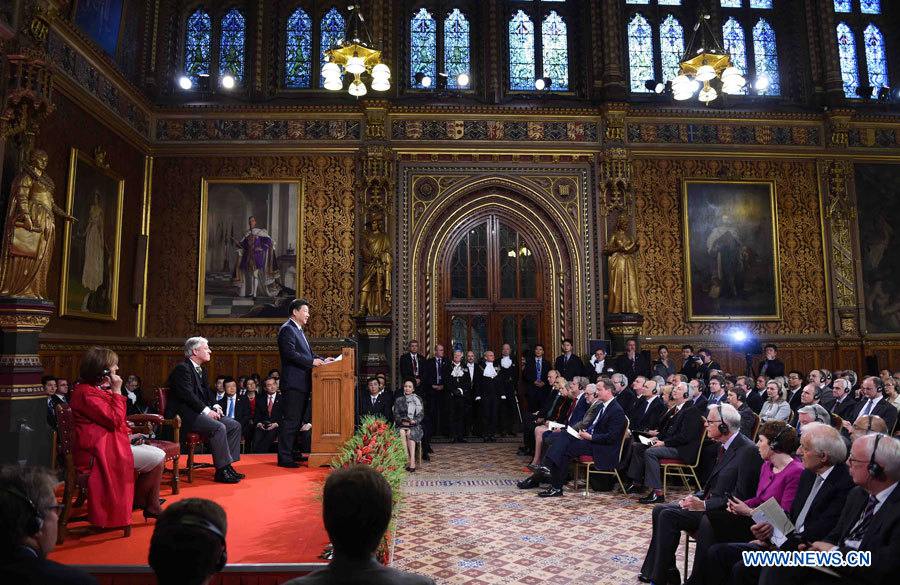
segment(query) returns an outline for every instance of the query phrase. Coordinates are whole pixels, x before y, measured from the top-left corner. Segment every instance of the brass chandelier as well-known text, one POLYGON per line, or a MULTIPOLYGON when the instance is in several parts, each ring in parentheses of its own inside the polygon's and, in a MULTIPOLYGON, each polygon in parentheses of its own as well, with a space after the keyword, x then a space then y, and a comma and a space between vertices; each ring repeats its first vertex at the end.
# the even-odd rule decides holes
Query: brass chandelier
POLYGON ((366 73, 371 79, 371 90, 381 92, 390 90, 390 70, 387 64, 381 62, 381 51, 373 48, 372 40, 358 6, 351 5, 347 8, 351 13, 351 30, 350 39, 343 39, 324 53, 329 61, 322 66, 323 85, 326 90, 339 91, 344 88, 343 75, 353 75, 347 91, 356 98, 366 95, 367 89, 362 77, 366 73), (362 24, 368 42, 361 40, 357 21, 362 24), (353 18, 354 11, 357 19, 353 18))
POLYGON ((724 94, 740 94, 746 84, 745 76, 733 65, 729 55, 718 41, 709 24, 710 16, 708 12, 702 11, 680 64, 680 72, 672 81, 673 99, 680 101, 688 100, 696 94, 699 100, 707 105, 718 97, 720 92, 724 94))

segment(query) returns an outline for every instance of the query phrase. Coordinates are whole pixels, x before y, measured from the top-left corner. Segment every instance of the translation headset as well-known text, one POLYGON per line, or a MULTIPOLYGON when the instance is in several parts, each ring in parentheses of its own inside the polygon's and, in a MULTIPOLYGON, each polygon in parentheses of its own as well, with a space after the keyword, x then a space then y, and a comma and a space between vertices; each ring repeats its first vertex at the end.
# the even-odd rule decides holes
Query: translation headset
POLYGON ((820 399, 822 394, 822 390, 819 386, 815 386, 814 394, 814 398, 815 400, 819 400, 820 399))
POLYGON ((780 452, 784 452, 781 445, 780 441, 785 432, 787 431, 788 427, 786 424, 769 443, 770 448, 780 452))
POLYGON ((875 435, 875 440, 873 449, 867 469, 871 476, 877 480, 885 480, 885 475, 884 468, 879 464, 877 463, 875 459, 879 443, 882 435, 880 433, 875 435))
POLYGON ((720 434, 724 435, 728 433, 730 429, 726 423, 725 423, 723 415, 723 411, 721 403, 716 404, 720 419, 720 420, 717 428, 720 434))
POLYGON ((880 394, 884 394, 884 383, 882 379, 880 377, 876 376, 872 376, 872 378, 875 384, 877 392, 880 394))
POLYGON ((213 535, 217 537, 221 543, 222 549, 220 557, 215 568, 215 572, 219 572, 224 568, 227 563, 227 551, 225 535, 215 524, 204 518, 194 515, 185 515, 178 519, 176 524, 185 527, 197 528, 213 535))
POLYGON ((36 534, 42 529, 44 520, 37 507, 31 499, 20 490, 10 487, 5 487, 1 491, 11 495, 25 503, 30 514, 25 528, 28 536, 36 534))

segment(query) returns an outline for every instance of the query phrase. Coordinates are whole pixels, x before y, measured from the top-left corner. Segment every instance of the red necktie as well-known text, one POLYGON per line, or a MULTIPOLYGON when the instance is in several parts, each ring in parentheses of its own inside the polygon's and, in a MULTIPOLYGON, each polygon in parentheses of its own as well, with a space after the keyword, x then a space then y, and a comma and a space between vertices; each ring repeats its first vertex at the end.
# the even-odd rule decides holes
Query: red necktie
POLYGON ((272 412, 273 405, 273 401, 274 401, 272 396, 270 396, 268 400, 268 415, 271 416, 272 412))

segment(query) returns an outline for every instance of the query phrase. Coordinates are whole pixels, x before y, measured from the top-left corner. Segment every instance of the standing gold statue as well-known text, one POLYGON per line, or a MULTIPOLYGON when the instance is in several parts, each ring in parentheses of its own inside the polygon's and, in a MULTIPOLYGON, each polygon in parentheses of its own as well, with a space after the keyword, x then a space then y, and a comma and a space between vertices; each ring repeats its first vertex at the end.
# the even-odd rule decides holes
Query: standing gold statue
POLYGON ((0 294, 12 296, 43 299, 47 298, 47 276, 55 239, 56 214, 68 220, 75 220, 54 203, 54 182, 44 174, 48 163, 48 155, 42 150, 34 149, 31 154, 27 168, 15 177, 12 182, 2 250, 2 272, 0 276, 0 294))
POLYGON ((636 261, 636 254, 639 248, 637 243, 628 233, 628 217, 623 213, 618 216, 615 230, 607 241, 604 254, 608 255, 609 293, 608 313, 639 313, 639 303, 638 276, 636 261))
POLYGON ((367 219, 367 227, 361 249, 363 272, 360 288, 359 316, 385 316, 391 311, 391 289, 392 247, 390 237, 386 232, 382 231, 384 215, 380 208, 376 207, 369 212, 367 219))

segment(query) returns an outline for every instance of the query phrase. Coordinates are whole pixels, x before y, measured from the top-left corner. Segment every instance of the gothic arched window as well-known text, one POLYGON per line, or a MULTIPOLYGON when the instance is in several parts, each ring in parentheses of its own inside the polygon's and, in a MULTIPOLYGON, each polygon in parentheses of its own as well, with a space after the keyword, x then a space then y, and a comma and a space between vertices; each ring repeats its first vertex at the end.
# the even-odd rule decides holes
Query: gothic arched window
MULTIPOLYGON (((320 24, 320 69, 327 61, 326 52, 345 37, 346 31, 346 25, 345 18, 336 7, 332 7, 322 18, 320 24)), ((324 78, 320 75, 320 85, 324 82, 324 78)))
POLYGON ((410 22, 410 87, 422 86, 422 84, 416 81, 416 74, 422 73, 434 81, 437 74, 437 23, 430 12, 423 7, 413 16, 410 22))
POLYGON ((780 79, 778 61, 777 48, 774 29, 766 19, 760 18, 753 29, 753 45, 756 74, 758 78, 765 74, 768 78, 768 86, 758 85, 757 92, 766 95, 780 95, 780 79))
POLYGON ((297 8, 290 16, 287 21, 285 45, 285 86, 291 88, 310 88, 312 79, 312 40, 313 30, 312 21, 308 14, 301 8, 297 8))
POLYGON ((566 91, 571 90, 569 38, 568 29, 571 24, 567 3, 559 0, 509 0, 510 9, 507 26, 509 69, 509 89, 513 91, 531 91, 545 88, 536 78, 550 78, 550 84, 546 89, 554 91, 566 91))
POLYGON ((509 21, 509 76, 510 90, 532 90, 534 86, 536 68, 535 57, 535 39, 534 24, 528 15, 523 10, 518 10, 509 21))
MULTIPOLYGON (((723 26, 723 37, 724 49, 730 54, 732 65, 738 69, 744 76, 748 76, 745 36, 743 30, 739 22, 734 17, 729 17, 723 26)), ((747 93, 747 85, 742 88, 741 93, 747 93)))
POLYGON ((649 22, 640 13, 636 13, 628 24, 628 47, 630 59, 630 82, 631 90, 637 92, 650 91, 644 88, 646 81, 655 79, 654 66, 654 55, 652 39, 652 32, 649 22))
POLYGON ((880 0, 834 0, 834 9, 841 19, 836 26, 836 36, 839 60, 845 98, 876 98, 890 87, 889 70, 885 35, 881 32, 886 29, 880 0), (861 91, 860 87, 865 85, 865 89, 861 91))
POLYGON ((471 82, 460 85, 459 75, 465 74, 471 76, 471 58, 470 23, 465 13, 459 8, 446 5, 453 3, 433 0, 424 6, 419 6, 410 13, 408 46, 409 64, 409 87, 418 90, 429 90, 437 88, 464 89, 468 88, 471 82), (432 82, 427 87, 420 81, 416 80, 417 73, 428 76, 432 82))
POLYGON ((458 8, 454 8, 446 17, 443 24, 444 70, 448 77, 447 81, 448 87, 459 90, 458 76, 463 73, 471 76, 470 63, 470 25, 464 14, 458 8))
POLYGON ((680 63, 684 55, 684 30, 678 9, 682 4, 681 0, 626 0, 626 4, 638 6, 656 4, 656 10, 645 12, 638 8, 630 10, 626 16, 626 30, 629 59, 629 85, 632 92, 651 93, 653 85, 647 86, 648 81, 668 81, 679 75, 680 63), (676 7, 661 10, 658 7, 676 7))
POLYGON ((236 8, 232 8, 223 17, 221 21, 220 49, 219 58, 219 75, 231 74, 239 85, 243 82, 244 76, 245 41, 246 27, 245 16, 236 8))
POLYGON ((194 84, 198 83, 200 75, 210 75, 212 22, 209 15, 203 9, 198 9, 188 16, 186 23, 184 53, 184 74, 190 78, 194 84))
POLYGON ((776 27, 773 20, 774 0, 720 0, 719 9, 721 14, 723 45, 731 57, 732 63, 746 79, 747 83, 741 93, 769 96, 781 96, 781 75, 776 33, 776 27))

